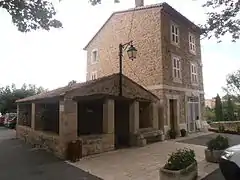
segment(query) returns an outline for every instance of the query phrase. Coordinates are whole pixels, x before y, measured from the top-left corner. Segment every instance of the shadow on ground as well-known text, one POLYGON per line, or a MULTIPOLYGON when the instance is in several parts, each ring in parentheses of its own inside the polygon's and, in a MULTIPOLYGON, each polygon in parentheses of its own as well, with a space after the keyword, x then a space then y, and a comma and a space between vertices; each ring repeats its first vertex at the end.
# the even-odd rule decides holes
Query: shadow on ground
POLYGON ((101 180, 101 179, 90 174, 82 170, 72 166, 62 161, 55 157, 51 154, 43 150, 32 149, 30 145, 27 145, 21 141, 16 139, 8 139, 0 141, 0 180, 17 180, 21 179, 26 180, 101 180))

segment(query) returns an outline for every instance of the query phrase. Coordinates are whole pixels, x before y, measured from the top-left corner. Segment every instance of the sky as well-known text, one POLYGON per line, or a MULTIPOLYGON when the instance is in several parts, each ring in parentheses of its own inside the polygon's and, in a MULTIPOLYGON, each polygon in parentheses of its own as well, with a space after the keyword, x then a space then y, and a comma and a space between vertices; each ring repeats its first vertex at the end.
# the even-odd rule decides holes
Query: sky
MULTIPOLYGON (((120 3, 114 5, 113 0, 101 0, 104 2, 101 5, 91 6, 87 0, 62 0, 61 3, 54 3, 57 10, 57 17, 63 24, 64 28, 60 29, 53 29, 50 31, 44 31, 40 30, 28 33, 22 33, 17 31, 16 27, 12 24, 10 15, 5 10, 0 8, 0 65, 1 69, 0 74, 0 87, 14 83, 19 87, 24 83, 37 85, 48 89, 52 89, 66 85, 69 81, 74 80, 81 82, 85 81, 86 75, 86 53, 83 48, 102 25, 114 11, 126 9, 134 7, 134 0, 120 0, 120 3)), ((225 84, 226 75, 239 69, 240 65, 238 49, 240 42, 232 43, 230 38, 224 37, 222 43, 217 43, 217 39, 205 40, 201 41, 203 68, 205 98, 211 98, 218 93, 222 94, 222 88, 225 84)), ((206 14, 207 10, 202 7, 204 0, 184 0, 185 3, 179 0, 164 0, 174 8, 196 24, 203 24, 206 20, 206 14)), ((145 4, 153 4, 163 2, 162 0, 145 0, 145 4)))

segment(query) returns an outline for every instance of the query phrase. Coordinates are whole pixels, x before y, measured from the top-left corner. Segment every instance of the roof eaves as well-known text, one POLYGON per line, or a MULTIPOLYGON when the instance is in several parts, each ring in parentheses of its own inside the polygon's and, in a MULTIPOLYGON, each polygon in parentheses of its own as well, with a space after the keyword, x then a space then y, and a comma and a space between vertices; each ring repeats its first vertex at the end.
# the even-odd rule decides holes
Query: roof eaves
POLYGON ((167 3, 166 2, 162 3, 163 9, 164 10, 166 11, 164 12, 170 13, 170 11, 172 11, 176 13, 177 15, 178 16, 185 21, 192 25, 192 29, 193 28, 195 27, 198 31, 199 32, 201 33, 202 31, 200 27, 191 21, 175 9, 167 3))

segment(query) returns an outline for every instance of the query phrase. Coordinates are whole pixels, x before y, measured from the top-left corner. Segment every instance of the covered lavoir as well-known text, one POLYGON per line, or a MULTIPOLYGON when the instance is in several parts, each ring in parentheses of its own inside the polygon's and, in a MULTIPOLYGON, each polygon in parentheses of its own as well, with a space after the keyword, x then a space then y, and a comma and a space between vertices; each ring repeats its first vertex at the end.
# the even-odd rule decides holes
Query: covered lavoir
POLYGON ((163 126, 159 118, 159 98, 122 74, 122 95, 119 97, 119 74, 114 74, 96 80, 79 83, 64 87, 23 99, 17 101, 18 106, 17 113, 18 111, 17 132, 17 137, 35 146, 49 150, 59 157, 64 158, 66 157, 67 144, 72 141, 77 140, 82 140, 82 156, 105 152, 118 148, 132 146, 142 146, 149 142, 155 141, 159 141, 163 139, 163 126))

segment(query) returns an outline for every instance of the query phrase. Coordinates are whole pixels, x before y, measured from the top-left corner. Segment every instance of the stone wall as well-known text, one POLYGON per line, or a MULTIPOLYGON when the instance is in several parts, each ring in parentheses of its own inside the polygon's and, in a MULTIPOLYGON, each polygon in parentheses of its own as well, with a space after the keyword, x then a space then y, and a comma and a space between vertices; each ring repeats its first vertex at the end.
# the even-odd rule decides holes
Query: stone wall
POLYGON ((82 156, 86 156, 96 154, 105 152, 109 151, 114 150, 115 147, 114 142, 114 134, 102 134, 98 135, 94 135, 80 136, 79 139, 82 140, 82 156))
POLYGON ((62 143, 58 135, 46 132, 38 131, 36 131, 32 129, 29 127, 17 125, 16 130, 16 134, 17 138, 18 138, 25 141, 25 142, 33 145, 34 147, 43 148, 51 152, 57 156, 58 157, 63 159, 65 158, 66 146, 67 148, 66 144, 62 143))
POLYGON ((211 128, 215 128, 218 129, 220 125, 221 126, 224 126, 225 130, 236 131, 237 131, 237 128, 240 127, 240 121, 223 121, 221 122, 214 122, 210 124, 211 128))

